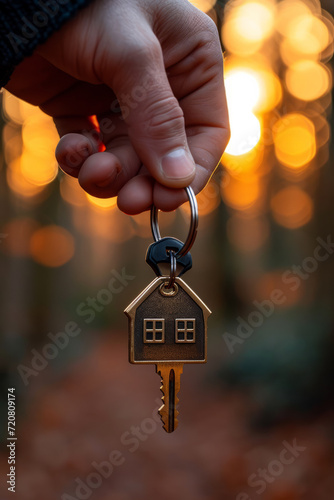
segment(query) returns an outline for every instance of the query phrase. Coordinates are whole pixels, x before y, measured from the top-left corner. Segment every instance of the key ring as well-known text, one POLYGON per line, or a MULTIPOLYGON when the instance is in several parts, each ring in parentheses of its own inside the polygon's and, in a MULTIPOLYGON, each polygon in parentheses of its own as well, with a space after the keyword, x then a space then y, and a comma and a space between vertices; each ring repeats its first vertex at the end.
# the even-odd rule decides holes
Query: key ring
POLYGON ((168 289, 172 288, 174 286, 176 274, 176 260, 175 251, 171 250, 170 251, 170 274, 169 281, 166 287, 168 289))
MULTIPOLYGON (((187 254, 191 248, 195 240, 197 232, 198 224, 198 209, 196 197, 192 188, 189 186, 185 188, 187 193, 190 205, 191 211, 191 216, 190 227, 188 235, 186 240, 182 248, 176 253, 174 255, 176 259, 180 258, 187 254)), ((156 243, 161 238, 158 221, 158 215, 159 209, 152 205, 151 210, 151 228, 153 237, 156 243)))

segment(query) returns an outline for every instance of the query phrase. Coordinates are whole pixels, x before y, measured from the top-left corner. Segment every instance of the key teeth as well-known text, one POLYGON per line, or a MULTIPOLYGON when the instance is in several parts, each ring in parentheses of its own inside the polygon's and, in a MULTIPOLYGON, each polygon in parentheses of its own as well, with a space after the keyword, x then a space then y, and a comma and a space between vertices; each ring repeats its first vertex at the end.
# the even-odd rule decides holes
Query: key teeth
POLYGON ((161 420, 163 424, 163 429, 168 433, 170 433, 174 431, 178 426, 178 419, 179 411, 175 409, 175 415, 174 424, 174 428, 171 430, 169 430, 168 423, 168 410, 164 404, 163 404, 158 411, 158 413, 160 416, 161 420))
POLYGON ((163 365, 157 365, 157 372, 161 378, 161 384, 160 389, 162 393, 162 405, 158 411, 162 421, 164 430, 169 433, 173 432, 178 426, 178 421, 177 416, 179 415, 179 411, 177 410, 179 399, 177 396, 180 388, 179 378, 182 372, 182 366, 174 364, 172 366, 167 364, 163 365), (175 399, 175 405, 173 411, 173 423, 169 422, 170 415, 169 412, 169 373, 172 368, 175 372, 176 382, 174 395, 175 399))
POLYGON ((166 432, 170 433, 174 431, 178 426, 178 418, 179 412, 177 409, 179 401, 179 398, 176 397, 174 415, 175 416, 174 421, 174 426, 173 430, 169 430, 168 421, 169 416, 167 404, 166 406, 165 402, 166 396, 164 390, 164 386, 163 381, 162 379, 162 384, 160 388, 160 389, 163 394, 161 398, 163 405, 159 408, 158 413, 159 415, 163 424, 163 428, 166 432))

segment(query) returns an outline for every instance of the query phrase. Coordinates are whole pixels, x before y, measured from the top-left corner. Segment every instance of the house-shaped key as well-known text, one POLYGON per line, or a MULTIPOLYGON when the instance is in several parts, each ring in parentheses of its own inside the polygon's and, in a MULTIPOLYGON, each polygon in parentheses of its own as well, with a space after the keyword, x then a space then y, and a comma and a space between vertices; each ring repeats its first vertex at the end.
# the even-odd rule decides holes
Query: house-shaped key
POLYGON ((211 312, 201 300, 181 278, 175 278, 175 282, 171 289, 167 288, 168 278, 164 277, 157 277, 143 291, 124 311, 129 319, 129 359, 131 363, 139 364, 150 363, 156 364, 162 379, 163 405, 159 412, 164 423, 164 427, 169 433, 177 427, 177 417, 176 405, 183 363, 205 363, 207 354, 207 319, 211 312))
POLYGON ((201 300, 182 279, 176 278, 176 288, 172 288, 170 295, 165 285, 166 277, 159 277, 152 281, 148 287, 125 309, 125 314, 130 318, 129 331, 129 359, 131 363, 158 363, 167 362, 188 363, 201 363, 206 362, 207 343, 207 332, 206 321, 211 312, 201 300))

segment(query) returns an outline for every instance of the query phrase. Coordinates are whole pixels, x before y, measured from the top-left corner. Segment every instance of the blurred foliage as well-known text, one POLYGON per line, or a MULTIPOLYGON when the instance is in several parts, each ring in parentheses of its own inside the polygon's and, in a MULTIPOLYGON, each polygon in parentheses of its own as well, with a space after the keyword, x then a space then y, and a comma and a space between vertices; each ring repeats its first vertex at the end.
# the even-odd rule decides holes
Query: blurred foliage
MULTIPOLYGON (((18 495, 21 500, 58 499, 66 492, 74 495, 75 479, 89 477, 93 462, 105 461, 111 450, 119 449, 127 460, 93 493, 96 500, 148 499, 158 494, 161 499, 177 496, 198 500, 249 500, 260 495, 249 484, 250 475, 278 462, 283 442, 304 444, 307 451, 265 485, 263 500, 331 500, 334 486, 333 463, 334 439, 332 405, 334 306, 334 257, 328 241, 334 240, 333 194, 334 190, 332 127, 334 8, 332 0, 191 0, 209 15, 218 27, 225 59, 225 80, 232 131, 231 140, 219 166, 206 188, 197 196, 200 216, 199 234, 192 250, 194 268, 185 279, 214 312, 209 321, 209 362, 202 366, 187 366, 182 377, 180 428, 172 435, 165 435, 155 421, 159 383, 151 367, 131 367, 127 360, 127 325, 122 310, 153 277, 143 258, 152 239, 148 212, 131 218, 118 211, 115 199, 99 200, 86 195, 75 180, 59 172, 53 155, 58 138, 50 117, 6 92, 2 96, 0 177, 0 312, 1 318, 0 413, 1 439, 5 441, 6 388, 16 386, 19 447, 18 495), (80 332, 25 384, 17 369, 19 365, 31 366, 33 356, 44 354, 53 337, 62 335, 73 322, 80 332), (101 301, 113 271, 123 271, 135 278, 103 305, 101 301), (139 445, 136 453, 129 452, 121 438, 150 421, 158 431, 131 440, 139 445), (97 306, 91 320, 79 313, 93 300, 97 306)), ((186 204, 175 213, 159 214, 161 233, 184 239, 190 212, 186 204)), ((7 473, 7 449, 0 457, 7 473)))
MULTIPOLYGON (((263 411, 278 416, 291 408, 312 409, 318 400, 317 387, 327 387, 333 321, 332 256, 303 278, 295 291, 282 282, 282 276, 296 265, 304 265, 313 255, 318 239, 333 234, 332 197, 334 182, 331 165, 333 157, 331 141, 333 26, 331 3, 314 0, 231 0, 227 3, 211 0, 193 0, 194 4, 213 18, 220 32, 225 58, 225 80, 231 124, 232 136, 219 168, 198 198, 200 217, 200 233, 193 252, 195 267, 188 281, 197 289, 204 289, 204 297, 214 311, 210 331, 212 346, 220 345, 223 380, 251 387, 263 411), (237 316, 245 318, 255 309, 254 301, 268 300, 274 288, 282 290, 287 298, 249 339, 235 347, 232 357, 222 336, 226 331, 236 336, 237 316), (310 370, 315 383, 308 383, 310 370)), ((131 218, 119 212, 115 200, 99 200, 85 194, 75 180, 59 173, 54 157, 57 135, 51 119, 40 111, 5 92, 2 96, 3 109, 0 214, 2 350, 2 371, 17 377, 17 363, 30 357, 30 348, 44 346, 48 332, 60 331, 68 321, 79 321, 84 333, 52 364, 56 372, 89 348, 94 341, 90 334, 92 330, 109 335, 127 327, 121 312, 128 301, 152 277, 144 261, 145 250, 151 239, 148 213, 131 218), (110 270, 124 268, 137 278, 129 291, 114 298, 88 326, 78 317, 77 308, 88 297, 93 297, 107 284, 110 270)), ((177 214, 167 214, 160 218, 164 234, 180 234, 189 211, 185 205, 177 214)))

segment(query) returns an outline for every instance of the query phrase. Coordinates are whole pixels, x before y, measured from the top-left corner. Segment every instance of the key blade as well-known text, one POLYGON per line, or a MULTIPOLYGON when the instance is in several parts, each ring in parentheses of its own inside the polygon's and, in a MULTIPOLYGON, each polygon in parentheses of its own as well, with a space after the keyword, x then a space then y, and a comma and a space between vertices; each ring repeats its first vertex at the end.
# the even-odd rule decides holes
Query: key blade
POLYGON ((171 369, 169 375, 169 395, 168 416, 168 432, 173 432, 175 429, 175 424, 176 416, 177 418, 176 412, 178 413, 176 409, 175 392, 175 374, 174 369, 171 369))
POLYGON ((163 423, 163 427, 167 433, 171 433, 177 428, 178 424, 177 416, 179 415, 177 408, 179 401, 177 396, 180 389, 180 379, 183 369, 183 363, 160 363, 156 365, 157 372, 161 377, 162 384, 160 388, 163 394, 162 398, 163 404, 158 412, 163 423))

